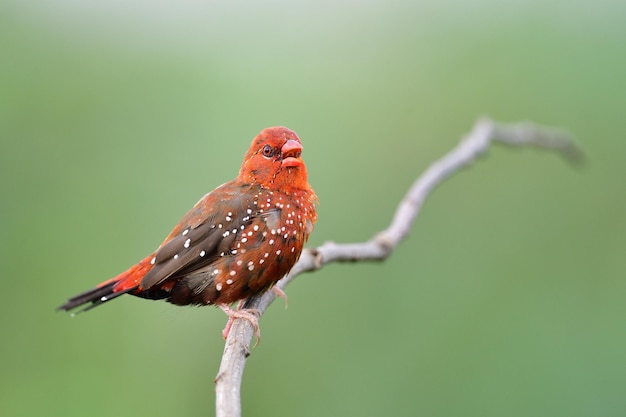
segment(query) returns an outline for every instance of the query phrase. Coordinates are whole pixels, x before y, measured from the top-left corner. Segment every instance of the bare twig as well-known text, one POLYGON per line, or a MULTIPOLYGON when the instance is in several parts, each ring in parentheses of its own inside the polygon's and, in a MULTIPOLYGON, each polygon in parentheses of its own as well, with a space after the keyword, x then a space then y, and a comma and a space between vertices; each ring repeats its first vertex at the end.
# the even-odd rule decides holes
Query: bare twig
MULTIPOLYGON (((538 126, 529 123, 511 124, 500 124, 485 118, 478 120, 471 132, 462 139, 456 148, 434 163, 416 180, 400 203, 389 227, 363 243, 340 244, 328 242, 315 249, 305 249, 299 261, 287 276, 278 282, 277 286, 282 289, 301 273, 316 270, 331 262, 385 260, 398 244, 408 233, 425 199, 433 189, 453 174, 471 163, 479 156, 487 151, 491 143, 495 141, 517 146, 525 146, 530 145, 560 152, 573 163, 582 161, 582 154, 568 134, 562 131, 538 126)), ((254 331, 249 321, 239 319, 234 322, 226 342, 221 364, 216 380, 216 417, 239 417, 241 413, 240 390, 243 371, 254 331)), ((255 308, 262 314, 276 297, 275 292, 269 291, 246 301, 244 308, 255 308)))

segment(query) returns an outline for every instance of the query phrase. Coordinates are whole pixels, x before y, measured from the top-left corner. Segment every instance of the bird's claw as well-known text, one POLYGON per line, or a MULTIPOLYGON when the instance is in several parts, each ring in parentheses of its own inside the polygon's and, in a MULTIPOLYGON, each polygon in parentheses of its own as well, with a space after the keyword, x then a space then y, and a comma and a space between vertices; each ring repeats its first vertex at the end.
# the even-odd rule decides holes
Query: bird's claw
POLYGON ((250 322, 253 327, 255 336, 257 340, 254 346, 255 348, 260 342, 260 329, 258 321, 261 314, 259 310, 253 309, 233 309, 229 306, 225 304, 218 304, 218 306, 229 318, 225 327, 222 332, 223 339, 226 339, 230 333, 234 320, 239 319, 244 319, 250 322))
POLYGON ((274 286, 273 285, 272 290, 276 296, 285 300, 285 308, 288 308, 288 297, 284 291, 280 288, 276 286, 274 286))

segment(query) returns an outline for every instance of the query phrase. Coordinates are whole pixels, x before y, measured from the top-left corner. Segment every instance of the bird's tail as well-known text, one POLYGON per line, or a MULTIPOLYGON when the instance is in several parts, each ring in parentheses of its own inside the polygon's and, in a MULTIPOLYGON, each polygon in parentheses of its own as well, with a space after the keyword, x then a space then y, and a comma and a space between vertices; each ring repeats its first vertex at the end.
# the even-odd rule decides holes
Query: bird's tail
POLYGON ((143 277, 153 266, 151 262, 155 254, 152 254, 141 261, 124 272, 115 277, 101 283, 94 288, 73 296, 65 303, 56 309, 61 310, 68 311, 86 304, 86 306, 76 312, 77 313, 89 310, 124 294, 131 293, 138 288, 143 277))

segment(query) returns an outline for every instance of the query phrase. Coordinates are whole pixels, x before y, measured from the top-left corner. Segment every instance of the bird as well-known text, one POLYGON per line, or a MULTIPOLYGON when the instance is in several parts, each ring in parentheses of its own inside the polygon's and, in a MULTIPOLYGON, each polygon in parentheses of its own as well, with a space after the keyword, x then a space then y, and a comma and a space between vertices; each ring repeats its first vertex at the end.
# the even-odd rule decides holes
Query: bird
POLYGON ((109 302, 125 294, 151 300, 164 300, 175 305, 216 305, 228 315, 229 320, 222 334, 226 338, 234 319, 243 318, 251 322, 259 342, 258 312, 241 308, 244 302, 251 297, 273 288, 279 296, 285 294, 273 285, 289 272, 298 260, 317 220, 316 206, 319 200, 308 182, 306 167, 302 158, 302 143, 297 134, 285 126, 264 128, 252 141, 236 178, 219 186, 202 197, 182 218, 156 250, 125 271, 91 289, 69 298, 58 310, 70 311, 82 307, 78 312, 83 312, 109 302), (230 307, 236 302, 240 302, 237 308, 230 307))

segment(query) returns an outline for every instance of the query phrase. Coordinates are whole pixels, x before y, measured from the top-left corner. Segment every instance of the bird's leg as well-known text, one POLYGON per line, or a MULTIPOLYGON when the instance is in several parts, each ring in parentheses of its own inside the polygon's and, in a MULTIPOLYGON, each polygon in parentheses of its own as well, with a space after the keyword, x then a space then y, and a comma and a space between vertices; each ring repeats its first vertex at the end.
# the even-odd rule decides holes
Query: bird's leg
POLYGON ((278 286, 274 286, 273 285, 272 290, 277 297, 282 298, 285 300, 285 308, 288 308, 288 297, 284 291, 280 288, 278 286))
POLYGON ((233 317, 233 313, 240 310, 243 304, 243 300, 239 300, 236 310, 231 309, 228 304, 218 304, 218 307, 224 311, 229 317, 226 325, 222 332, 223 339, 226 339, 229 333, 233 323, 236 317, 233 317))
POLYGON ((230 332, 234 320, 239 318, 248 320, 252 325, 254 329, 254 333, 257 340, 255 346, 259 344, 260 340, 260 330, 258 322, 260 314, 258 310, 254 309, 242 309, 244 302, 243 300, 238 303, 237 309, 233 309, 227 304, 216 304, 229 318, 227 323, 222 332, 223 339, 226 339, 230 332))

